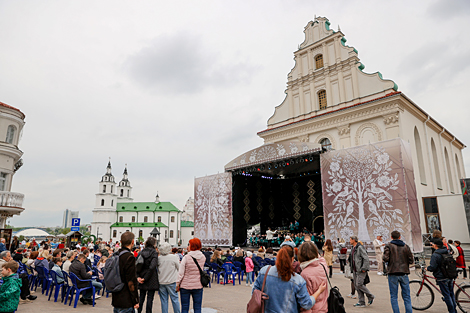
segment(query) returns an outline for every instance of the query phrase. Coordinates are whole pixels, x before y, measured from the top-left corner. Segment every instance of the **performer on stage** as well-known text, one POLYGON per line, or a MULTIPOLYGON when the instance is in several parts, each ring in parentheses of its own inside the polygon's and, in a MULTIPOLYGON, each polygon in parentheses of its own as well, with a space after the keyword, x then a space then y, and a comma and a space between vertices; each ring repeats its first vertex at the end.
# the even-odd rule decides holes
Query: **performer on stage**
POLYGON ((273 238, 273 236, 276 232, 277 234, 277 230, 273 232, 271 229, 271 228, 268 227, 268 229, 266 233, 267 246, 268 248, 271 247, 273 238))
POLYGON ((299 227, 300 225, 298 221, 296 220, 295 219, 294 228, 295 226, 295 231, 296 233, 299 232, 299 227))

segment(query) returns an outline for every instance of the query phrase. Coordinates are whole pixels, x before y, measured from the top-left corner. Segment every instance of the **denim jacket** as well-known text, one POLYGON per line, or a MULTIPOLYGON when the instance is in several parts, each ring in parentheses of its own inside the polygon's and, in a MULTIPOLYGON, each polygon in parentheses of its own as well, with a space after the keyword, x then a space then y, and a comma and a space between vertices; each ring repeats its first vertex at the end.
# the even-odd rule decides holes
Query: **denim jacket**
MULTIPOLYGON (((265 313, 277 313, 281 312, 286 313, 298 313, 298 304, 303 308, 307 310, 311 308, 315 303, 315 298, 309 295, 304 278, 297 274, 293 275, 288 282, 282 281, 278 274, 277 268, 273 265, 269 271, 265 286, 264 291, 269 297, 269 299, 265 301, 265 313)), ((260 270, 259 275, 255 281, 253 289, 261 290, 265 274, 269 266, 265 266, 260 270)))

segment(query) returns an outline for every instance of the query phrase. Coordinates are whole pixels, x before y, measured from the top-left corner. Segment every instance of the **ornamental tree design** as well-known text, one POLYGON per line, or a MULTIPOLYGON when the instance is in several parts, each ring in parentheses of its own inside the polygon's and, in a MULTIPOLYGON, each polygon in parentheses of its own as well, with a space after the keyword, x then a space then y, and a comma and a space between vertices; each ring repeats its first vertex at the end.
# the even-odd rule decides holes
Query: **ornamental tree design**
POLYGON ((325 181, 324 190, 327 199, 334 208, 327 216, 329 231, 330 235, 336 237, 338 230, 342 230, 341 235, 352 232, 350 228, 357 229, 359 239, 366 242, 371 241, 369 228, 373 229, 371 233, 375 235, 380 233, 386 235, 391 228, 403 232, 403 212, 399 209, 394 209, 392 191, 398 189, 399 179, 397 174, 391 176, 393 162, 385 149, 379 146, 367 146, 349 150, 345 153, 333 152, 333 156, 327 172, 329 180, 325 181), (371 152, 370 147, 376 148, 371 152))
POLYGON ((194 222, 195 228, 195 236, 201 239, 203 244, 231 244, 232 238, 232 227, 231 188, 232 184, 231 179, 231 173, 223 173, 195 179, 195 218, 194 222))

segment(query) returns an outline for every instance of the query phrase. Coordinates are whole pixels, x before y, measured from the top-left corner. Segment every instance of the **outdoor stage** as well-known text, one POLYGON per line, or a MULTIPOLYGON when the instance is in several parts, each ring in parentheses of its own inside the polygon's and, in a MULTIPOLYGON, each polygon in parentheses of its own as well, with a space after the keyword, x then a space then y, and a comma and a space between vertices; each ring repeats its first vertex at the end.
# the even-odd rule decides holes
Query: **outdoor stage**
POLYGON ((317 144, 306 142, 280 142, 273 144, 266 144, 243 154, 227 164, 223 173, 195 179, 195 236, 201 239, 203 245, 216 245, 227 246, 244 244, 247 237, 247 229, 259 223, 261 234, 265 234, 268 227, 274 229, 285 227, 296 220, 300 223, 300 231, 305 227, 310 231, 319 233, 324 230, 326 239, 330 239, 335 243, 339 237, 347 241, 350 235, 357 235, 365 244, 369 244, 379 234, 388 239, 392 230, 400 230, 403 238, 415 252, 422 252, 422 243, 418 209, 409 144, 398 139, 340 150, 324 150, 317 144))

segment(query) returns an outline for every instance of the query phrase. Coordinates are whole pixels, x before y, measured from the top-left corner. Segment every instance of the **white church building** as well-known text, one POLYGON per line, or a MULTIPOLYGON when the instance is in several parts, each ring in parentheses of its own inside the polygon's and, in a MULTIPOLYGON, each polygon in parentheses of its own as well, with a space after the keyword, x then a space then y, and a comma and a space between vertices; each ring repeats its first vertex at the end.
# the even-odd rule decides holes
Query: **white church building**
POLYGON ((109 161, 106 172, 99 183, 99 188, 96 198, 95 208, 93 210, 93 220, 91 233, 102 240, 106 241, 111 240, 114 242, 120 240, 121 234, 127 231, 132 231, 137 239, 141 238, 145 240, 156 227, 160 234, 157 238, 160 242, 168 242, 172 245, 186 245, 192 237, 194 233, 194 222, 182 219, 183 210, 182 212, 170 202, 161 202, 158 195, 154 202, 134 202, 131 196, 132 188, 128 178, 127 167, 124 169, 123 177, 119 183, 116 183, 111 171, 111 164, 109 161))

